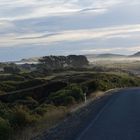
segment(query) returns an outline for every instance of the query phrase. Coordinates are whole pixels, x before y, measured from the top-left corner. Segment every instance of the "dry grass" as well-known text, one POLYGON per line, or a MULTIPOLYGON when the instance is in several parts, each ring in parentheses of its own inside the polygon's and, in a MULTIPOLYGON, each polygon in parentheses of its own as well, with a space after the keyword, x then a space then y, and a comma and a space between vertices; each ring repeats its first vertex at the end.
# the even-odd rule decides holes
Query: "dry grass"
POLYGON ((48 112, 33 126, 25 127, 27 128, 23 130, 16 133, 16 136, 13 138, 16 140, 29 140, 34 137, 35 137, 40 134, 47 130, 48 129, 54 126, 58 123, 65 118, 68 112, 66 108, 64 107, 60 107, 52 109, 48 112))
POLYGON ((19 131, 16 135, 15 140, 31 140, 31 138, 35 137, 41 134, 45 131, 52 127, 53 127, 60 122, 65 119, 67 115, 73 113, 78 110, 86 106, 95 100, 97 100, 102 97, 106 95, 105 92, 97 91, 99 92, 95 92, 91 94, 89 98, 88 98, 86 103, 82 102, 66 108, 67 107, 60 107, 52 108, 40 119, 38 123, 37 123, 33 126, 27 127, 29 128, 24 129, 24 131, 19 131))

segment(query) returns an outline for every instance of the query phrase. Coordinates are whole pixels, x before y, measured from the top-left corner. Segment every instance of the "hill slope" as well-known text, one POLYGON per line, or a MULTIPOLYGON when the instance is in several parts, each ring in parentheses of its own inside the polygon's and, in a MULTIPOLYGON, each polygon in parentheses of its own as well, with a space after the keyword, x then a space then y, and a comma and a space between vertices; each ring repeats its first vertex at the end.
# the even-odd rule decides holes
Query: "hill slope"
POLYGON ((119 54, 105 53, 101 54, 89 54, 85 56, 89 59, 92 58, 126 58, 127 56, 119 54))
POLYGON ((130 56, 133 57, 140 57, 140 52, 138 52, 132 55, 130 56))

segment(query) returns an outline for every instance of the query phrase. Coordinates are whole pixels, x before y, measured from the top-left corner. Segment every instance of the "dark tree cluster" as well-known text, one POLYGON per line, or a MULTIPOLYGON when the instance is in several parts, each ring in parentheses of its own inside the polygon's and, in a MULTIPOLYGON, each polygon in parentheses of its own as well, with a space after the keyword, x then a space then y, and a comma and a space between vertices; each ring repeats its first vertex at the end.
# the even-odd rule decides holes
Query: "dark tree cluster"
POLYGON ((57 69, 70 68, 74 68, 72 67, 77 68, 82 68, 88 66, 89 63, 86 57, 82 55, 71 55, 67 56, 46 56, 40 59, 41 64, 43 64, 49 69, 57 69))

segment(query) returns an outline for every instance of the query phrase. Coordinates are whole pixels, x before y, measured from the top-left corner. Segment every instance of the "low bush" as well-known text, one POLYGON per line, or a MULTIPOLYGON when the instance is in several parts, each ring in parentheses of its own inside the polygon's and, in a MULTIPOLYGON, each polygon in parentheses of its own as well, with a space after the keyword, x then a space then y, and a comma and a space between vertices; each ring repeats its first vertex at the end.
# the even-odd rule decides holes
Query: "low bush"
POLYGON ((26 108, 23 106, 19 106, 15 107, 12 111, 11 118, 10 119, 10 123, 11 123, 13 127, 18 128, 18 127, 22 128, 28 125, 30 125, 36 122, 37 120, 36 116, 35 115, 31 115, 30 111, 26 108))
POLYGON ((122 76, 114 74, 107 74, 104 73, 100 74, 94 74, 93 78, 90 80, 82 83, 81 85, 82 87, 86 87, 88 88, 88 92, 90 93, 95 91, 98 90, 104 91, 114 88, 132 87, 135 87, 140 86, 140 79, 135 77, 127 76, 122 76))
POLYGON ((73 104, 73 103, 82 101, 84 99, 84 95, 82 90, 81 87, 76 85, 77 84, 73 84, 71 85, 66 88, 62 90, 57 91, 59 92, 52 93, 49 97, 49 101, 54 103, 56 105, 68 105, 73 104))
MULTIPOLYGON (((33 132, 35 127, 39 127, 38 130, 42 130, 42 128, 48 128, 58 122, 66 116, 68 112, 68 107, 76 103, 78 103, 84 100, 84 92, 86 92, 88 96, 95 91, 105 91, 109 89, 114 88, 129 87, 140 86, 140 79, 138 78, 126 75, 121 75, 106 73, 83 73, 85 74, 80 73, 80 74, 71 75, 66 77, 62 76, 58 77, 55 79, 48 81, 48 84, 46 84, 42 87, 35 89, 18 93, 7 95, 1 95, 0 110, 0 140, 7 140, 12 137, 11 132, 13 131, 12 135, 15 135, 16 131, 21 132, 26 129, 33 127, 33 132)), ((28 77, 30 79, 20 82, 7 80, 0 83, 0 90, 3 91, 8 90, 6 91, 11 91, 19 89, 23 89, 35 86, 46 83, 46 80, 41 80, 31 79, 28 77)), ((0 94, 4 94, 1 91, 0 94)), ((20 132, 19 134, 19 140, 20 138, 20 132)), ((33 133, 27 132, 31 134, 33 133)))
POLYGON ((0 117, 0 140, 9 140, 11 136, 12 132, 12 129, 8 121, 3 119, 3 118, 0 117))

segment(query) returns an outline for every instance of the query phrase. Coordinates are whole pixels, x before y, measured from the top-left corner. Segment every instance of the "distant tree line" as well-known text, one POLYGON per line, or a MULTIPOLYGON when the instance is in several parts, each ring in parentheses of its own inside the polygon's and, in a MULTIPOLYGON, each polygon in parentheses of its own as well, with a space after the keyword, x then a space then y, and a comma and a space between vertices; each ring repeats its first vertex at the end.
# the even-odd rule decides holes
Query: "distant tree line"
POLYGON ((41 64, 44 64, 47 69, 57 69, 70 68, 74 68, 72 67, 77 68, 81 68, 85 67, 89 65, 89 63, 86 57, 82 55, 71 55, 67 56, 46 56, 42 58, 39 60, 41 64))

